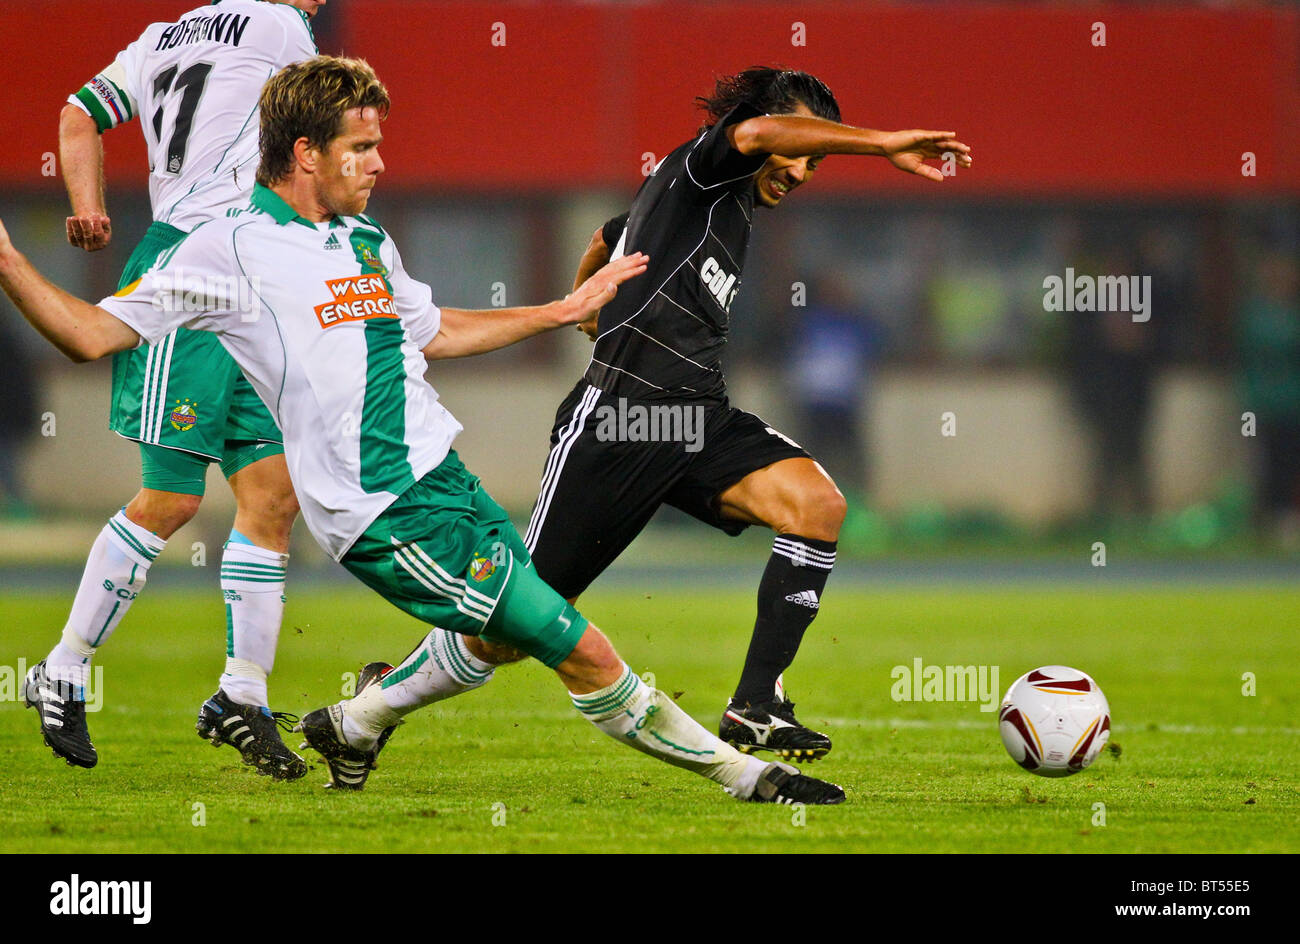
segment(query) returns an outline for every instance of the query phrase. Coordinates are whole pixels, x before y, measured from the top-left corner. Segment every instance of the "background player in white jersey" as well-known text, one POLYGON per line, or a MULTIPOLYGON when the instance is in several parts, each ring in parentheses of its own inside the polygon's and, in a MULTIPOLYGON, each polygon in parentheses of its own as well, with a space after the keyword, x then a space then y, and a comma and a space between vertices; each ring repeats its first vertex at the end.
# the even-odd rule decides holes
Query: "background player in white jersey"
MULTIPOLYGON (((683 712, 670 697, 645 685, 618 656, 603 635, 538 577, 510 520, 450 449, 460 427, 423 377, 430 360, 486 353, 546 330, 580 322, 615 296, 619 284, 643 272, 648 258, 635 252, 602 268, 563 300, 536 307, 471 311, 437 308, 428 287, 407 276, 393 242, 375 220, 361 215, 384 164, 377 153, 389 95, 362 61, 321 57, 288 67, 268 83, 262 97, 261 164, 249 211, 202 225, 140 282, 93 306, 49 284, 12 246, 0 225, 0 284, 28 320, 61 350, 76 360, 92 359, 161 336, 181 323, 217 334, 284 430, 287 460, 308 526, 323 548, 368 585, 411 614, 468 636, 480 635, 525 651, 556 670, 580 713, 607 734, 655 758, 706 776, 738 798, 770 802, 839 803, 844 791, 780 763, 766 764, 723 743, 683 712), (236 271, 261 280, 254 305, 230 289, 228 276, 236 271), (190 311, 177 304, 194 276, 201 280, 203 302, 190 311)), ((359 789, 392 727, 417 705, 402 700, 401 684, 421 667, 415 664, 363 689, 356 698, 312 712, 302 722, 308 741, 327 758, 335 786, 359 789)))
MULTIPOLYGON (((92 656, 108 639, 145 585, 149 567, 175 532, 195 515, 203 496, 208 463, 218 462, 236 497, 237 515, 222 558, 221 585, 227 609, 227 662, 216 693, 200 710, 198 731, 215 745, 230 743, 260 772, 288 780, 305 774, 305 763, 283 744, 268 706, 267 677, 272 668, 283 608, 290 529, 298 512, 275 422, 214 336, 182 330, 114 357, 110 427, 140 445, 143 488, 109 521, 93 545, 61 640, 28 677, 27 702, 38 710, 46 743, 71 765, 94 767, 98 758, 85 723, 84 690, 92 656)), ((258 161, 256 102, 266 80, 283 66, 317 54, 308 20, 326 0, 227 0, 188 11, 173 22, 153 23, 106 68, 71 97, 59 119, 61 161, 73 213, 66 221, 69 242, 90 252, 105 248, 113 235, 103 193, 101 134, 137 118, 148 148, 153 222, 126 265, 118 287, 132 283, 195 227, 247 203, 258 161)))

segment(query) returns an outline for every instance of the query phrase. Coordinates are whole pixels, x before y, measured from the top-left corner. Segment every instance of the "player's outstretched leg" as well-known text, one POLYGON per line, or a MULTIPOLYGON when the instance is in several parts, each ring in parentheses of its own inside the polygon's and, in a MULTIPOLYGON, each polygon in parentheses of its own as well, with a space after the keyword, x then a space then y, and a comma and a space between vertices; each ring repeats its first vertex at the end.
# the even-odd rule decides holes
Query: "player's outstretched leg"
POLYGON ((645 684, 618 656, 610 643, 596 627, 590 624, 576 648, 555 670, 570 692, 573 704, 586 719, 616 740, 663 761, 701 775, 722 785, 728 794, 748 801, 826 805, 841 803, 846 797, 840 786, 800 774, 795 768, 779 763, 766 763, 742 753, 710 733, 682 710, 668 695, 645 684))
POLYGON ((164 548, 170 535, 193 516, 200 500, 198 496, 143 489, 129 505, 110 518, 92 545, 61 639, 28 677, 26 704, 38 709, 43 737, 55 755, 76 766, 94 767, 98 758, 86 727, 84 697, 95 651, 107 642, 145 585, 150 566, 164 548))
POLYGON ((479 688, 493 677, 493 667, 473 656, 461 634, 434 628, 396 668, 381 662, 367 664, 358 679, 355 697, 305 715, 301 727, 307 744, 326 758, 331 774, 329 785, 339 789, 361 790, 380 751, 404 715, 430 704, 479 688))

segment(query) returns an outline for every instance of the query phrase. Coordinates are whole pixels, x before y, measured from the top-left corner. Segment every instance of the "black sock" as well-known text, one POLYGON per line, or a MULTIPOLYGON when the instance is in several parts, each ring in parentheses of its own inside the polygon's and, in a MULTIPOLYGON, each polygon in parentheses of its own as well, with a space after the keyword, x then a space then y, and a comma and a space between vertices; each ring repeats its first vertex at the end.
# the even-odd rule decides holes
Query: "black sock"
POLYGON ((835 560, 836 543, 780 533, 775 540, 772 554, 761 580, 758 593, 757 619, 740 681, 733 699, 739 705, 765 703, 773 700, 777 678, 793 661, 805 631, 817 614, 822 592, 835 560))

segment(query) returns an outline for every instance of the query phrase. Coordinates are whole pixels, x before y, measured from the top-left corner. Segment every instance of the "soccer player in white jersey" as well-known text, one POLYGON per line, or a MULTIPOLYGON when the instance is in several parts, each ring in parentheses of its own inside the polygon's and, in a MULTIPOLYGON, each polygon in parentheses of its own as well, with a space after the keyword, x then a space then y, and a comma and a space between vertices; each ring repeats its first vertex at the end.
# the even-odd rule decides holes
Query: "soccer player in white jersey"
POLYGON ((555 670, 581 714, 619 742, 709 778, 738 798, 768 802, 839 803, 844 791, 779 762, 765 763, 726 744, 685 714, 668 695, 647 686, 619 657, 603 634, 538 577, 510 520, 450 448, 461 427, 423 377, 431 360, 482 354, 556 327, 579 323, 614 297, 619 284, 645 271, 647 256, 634 252, 601 268, 565 299, 536 307, 469 311, 434 306, 429 287, 409 277, 387 232, 363 211, 384 164, 377 153, 389 95, 368 65, 358 60, 321 57, 286 68, 268 83, 261 98, 261 163, 249 210, 201 225, 139 280, 95 306, 74 298, 46 281, 12 245, 0 224, 0 285, 32 324, 73 360, 90 360, 158 338, 180 325, 213 332, 232 355, 284 431, 286 456, 307 525, 324 550, 389 601, 430 624, 457 631, 459 643, 430 649, 431 634, 403 665, 348 700, 313 711, 301 723, 308 742, 326 758, 335 787, 360 789, 385 739, 406 712, 464 690, 463 675, 488 669, 465 649, 462 638, 478 635, 528 653, 555 670), (251 299, 239 289, 242 279, 256 287, 251 299))
MULTIPOLYGON (((200 708, 198 731, 215 745, 230 743, 260 772, 284 780, 304 775, 306 763, 283 744, 268 706, 267 677, 272 669, 283 609, 290 530, 298 511, 275 422, 214 336, 182 329, 114 357, 110 428, 140 445, 143 488, 104 527, 92 548, 61 639, 25 681, 26 702, 38 710, 46 743, 72 766, 93 767, 98 758, 85 722, 84 691, 94 651, 105 644, 145 585, 148 570, 171 536, 197 513, 209 463, 218 462, 236 497, 237 513, 222 559, 220 582, 227 610, 227 659, 217 693, 200 708)), ((153 222, 127 263, 118 287, 131 283, 197 226, 247 203, 258 161, 256 102, 266 80, 283 66, 317 54, 308 20, 326 0, 226 0, 188 11, 173 22, 154 23, 68 101, 59 119, 61 161, 73 213, 66 221, 69 243, 91 252, 108 246, 112 233, 103 193, 101 134, 137 118, 148 148, 153 222)))

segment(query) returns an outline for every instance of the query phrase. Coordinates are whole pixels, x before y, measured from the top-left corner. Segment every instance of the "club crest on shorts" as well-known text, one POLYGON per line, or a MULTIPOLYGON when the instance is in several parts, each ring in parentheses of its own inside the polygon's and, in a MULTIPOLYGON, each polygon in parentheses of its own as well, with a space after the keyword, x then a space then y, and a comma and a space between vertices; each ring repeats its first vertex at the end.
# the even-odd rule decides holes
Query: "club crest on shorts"
POLYGON ((491 560, 481 555, 476 554, 473 558, 470 564, 469 569, 470 576, 477 582, 481 582, 487 579, 494 573, 496 566, 491 560))
POLYGON ((187 431, 193 428, 199 420, 196 409, 197 404, 187 398, 183 401, 175 401, 177 405, 170 413, 169 418, 171 425, 178 431, 187 431))

